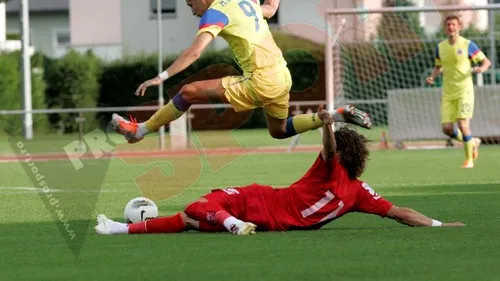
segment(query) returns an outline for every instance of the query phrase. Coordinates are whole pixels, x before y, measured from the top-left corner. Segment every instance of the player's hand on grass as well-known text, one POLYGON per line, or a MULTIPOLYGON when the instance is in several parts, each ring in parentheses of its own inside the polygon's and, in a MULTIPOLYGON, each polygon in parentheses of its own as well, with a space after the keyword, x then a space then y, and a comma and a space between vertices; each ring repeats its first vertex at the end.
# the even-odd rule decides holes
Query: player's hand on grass
POLYGON ((163 82, 160 77, 155 77, 155 78, 148 80, 142 83, 138 88, 135 93, 136 96, 144 96, 146 89, 151 86, 158 86, 163 82))
POLYGON ((430 85, 434 84, 434 77, 430 76, 428 78, 427 76, 426 82, 430 85))
POLYGON ((324 106, 322 105, 320 105, 318 109, 318 110, 317 114, 320 119, 321 121, 322 119, 323 124, 329 124, 329 125, 334 123, 334 121, 331 115, 328 111, 323 109, 324 106))

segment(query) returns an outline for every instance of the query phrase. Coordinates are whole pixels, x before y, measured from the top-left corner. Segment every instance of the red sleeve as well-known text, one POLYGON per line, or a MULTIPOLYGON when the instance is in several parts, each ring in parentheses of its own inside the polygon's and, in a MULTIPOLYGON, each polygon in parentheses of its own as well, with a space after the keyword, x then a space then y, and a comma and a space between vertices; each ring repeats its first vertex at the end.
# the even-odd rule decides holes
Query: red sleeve
POLYGON ((390 209, 393 205, 390 201, 386 200, 370 187, 367 183, 359 182, 360 186, 358 190, 357 195, 355 207, 355 211, 360 212, 373 214, 377 215, 381 217, 385 217, 390 209))

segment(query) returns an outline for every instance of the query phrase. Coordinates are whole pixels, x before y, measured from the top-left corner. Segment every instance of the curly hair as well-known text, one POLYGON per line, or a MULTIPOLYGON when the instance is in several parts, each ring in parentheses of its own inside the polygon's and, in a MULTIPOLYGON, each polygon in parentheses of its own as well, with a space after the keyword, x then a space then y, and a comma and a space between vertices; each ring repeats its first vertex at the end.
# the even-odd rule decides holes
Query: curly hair
POLYGON ((361 176, 365 169, 366 165, 366 161, 369 155, 369 151, 367 145, 369 140, 354 130, 350 129, 346 127, 343 127, 338 130, 334 132, 337 148, 337 152, 340 158, 340 162, 346 169, 350 178, 355 179, 361 176))

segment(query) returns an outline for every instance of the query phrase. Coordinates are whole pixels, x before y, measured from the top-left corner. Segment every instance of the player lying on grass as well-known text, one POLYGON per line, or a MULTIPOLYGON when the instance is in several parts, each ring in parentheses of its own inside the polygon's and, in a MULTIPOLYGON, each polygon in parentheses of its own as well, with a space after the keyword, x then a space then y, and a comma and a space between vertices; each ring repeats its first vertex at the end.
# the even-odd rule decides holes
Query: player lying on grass
MULTIPOLYGON (((315 113, 298 115, 288 118, 290 92, 292 85, 292 79, 282 52, 275 42, 265 19, 273 16, 279 6, 279 0, 266 0, 263 6, 256 0, 186 0, 187 4, 191 9, 193 14, 201 18, 196 36, 191 46, 185 49, 175 61, 161 74, 141 84, 135 94, 143 96, 148 87, 160 85, 166 79, 175 75, 184 70, 197 60, 205 49, 215 37, 220 36, 227 41, 236 61, 243 71, 242 76, 228 76, 223 78, 196 82, 185 85, 169 102, 144 123, 129 121, 116 114, 112 115, 112 123, 116 131, 125 136, 129 143, 134 143, 143 139, 145 135, 158 130, 184 114, 192 104, 215 102, 229 103, 236 112, 248 111, 260 107, 264 108, 269 132, 272 137, 280 139, 287 138, 303 132, 321 127, 321 122, 315 113)), ((371 119, 367 114, 352 107, 330 111, 336 122, 346 122, 367 128, 371 128, 371 119)))
POLYGON ((326 224, 350 212, 361 212, 390 218, 408 226, 463 226, 461 222, 444 223, 430 218, 410 208, 398 207, 382 197, 367 184, 357 179, 364 171, 367 158, 369 154, 366 138, 355 131, 344 127, 334 133, 331 125, 333 121, 328 112, 321 110, 317 113, 324 125, 323 147, 315 162, 304 176, 287 188, 273 188, 269 186, 254 184, 248 186, 214 190, 186 207, 184 211, 172 216, 153 219, 138 223, 128 224, 113 221, 102 215, 98 216, 96 230, 98 234, 174 233, 192 229, 207 232, 227 231, 239 235, 254 234, 256 229, 260 231, 278 231, 319 229, 326 224))

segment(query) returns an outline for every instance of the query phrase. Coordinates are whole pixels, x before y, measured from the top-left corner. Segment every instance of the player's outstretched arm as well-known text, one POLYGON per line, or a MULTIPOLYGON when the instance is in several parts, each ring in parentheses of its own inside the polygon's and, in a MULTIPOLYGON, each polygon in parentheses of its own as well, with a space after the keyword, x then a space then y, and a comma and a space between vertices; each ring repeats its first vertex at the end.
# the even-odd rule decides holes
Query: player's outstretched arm
POLYGON ((450 226, 464 226, 464 224, 460 222, 443 223, 428 217, 410 208, 392 206, 386 216, 399 222, 406 225, 414 227, 415 226, 425 226, 432 227, 445 226, 443 227, 450 226))
POLYGON ((279 6, 279 4, 280 0, 265 0, 263 4, 262 3, 261 8, 263 15, 264 18, 267 19, 271 18, 276 12, 279 6))
POLYGON ((154 78, 146 81, 139 86, 134 95, 143 96, 147 88, 151 86, 157 86, 170 77, 175 75, 184 70, 196 61, 201 55, 201 54, 212 40, 214 39, 213 35, 207 32, 201 32, 195 39, 191 46, 182 52, 180 56, 163 72, 154 78))
POLYGON ((322 108, 324 107, 320 105, 317 115, 323 122, 323 137, 322 139, 323 143, 323 147, 321 151, 322 158, 326 161, 331 159, 335 156, 336 150, 336 144, 332 126, 334 122, 330 113, 322 108))

